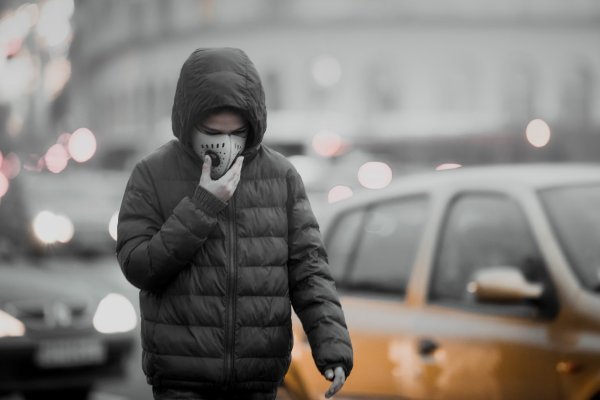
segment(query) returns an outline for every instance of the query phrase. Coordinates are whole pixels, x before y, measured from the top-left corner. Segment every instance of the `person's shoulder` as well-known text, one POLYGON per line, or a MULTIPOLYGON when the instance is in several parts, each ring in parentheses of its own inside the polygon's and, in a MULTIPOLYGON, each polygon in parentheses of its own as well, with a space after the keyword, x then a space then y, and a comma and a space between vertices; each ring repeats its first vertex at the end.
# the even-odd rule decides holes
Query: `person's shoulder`
POLYGON ((179 154, 178 141, 177 139, 172 139, 157 148, 153 151, 146 155, 140 160, 139 164, 144 164, 149 166, 162 165, 165 161, 173 158, 177 158, 179 154))
POLYGON ((165 143, 149 153, 142 156, 134 165, 132 171, 132 179, 134 180, 147 179, 152 179, 152 177, 168 169, 169 165, 173 166, 177 161, 180 156, 176 138, 170 141, 165 143))
POLYGON ((274 149, 264 144, 261 144, 261 158, 266 162, 270 164, 271 168, 279 174, 277 175, 287 175, 291 171, 296 171, 291 161, 285 156, 281 153, 274 149))

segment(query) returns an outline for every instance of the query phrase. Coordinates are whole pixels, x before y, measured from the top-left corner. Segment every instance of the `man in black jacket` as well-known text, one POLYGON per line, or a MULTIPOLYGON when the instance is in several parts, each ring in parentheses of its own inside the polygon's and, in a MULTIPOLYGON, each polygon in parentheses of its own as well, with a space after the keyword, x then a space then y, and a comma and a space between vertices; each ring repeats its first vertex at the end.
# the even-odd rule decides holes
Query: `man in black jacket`
POLYGON ((317 224, 298 173, 288 160, 261 142, 266 128, 266 111, 263 87, 255 67, 244 52, 238 49, 198 49, 184 62, 177 85, 172 114, 173 139, 139 162, 133 170, 123 197, 118 224, 117 257, 125 277, 139 289, 142 324, 143 369, 156 399, 185 398, 201 399, 210 398, 272 399, 290 365, 293 340, 291 325, 291 307, 296 312, 306 332, 316 366, 325 377, 333 382, 325 396, 330 397, 341 388, 353 366, 352 346, 317 224))

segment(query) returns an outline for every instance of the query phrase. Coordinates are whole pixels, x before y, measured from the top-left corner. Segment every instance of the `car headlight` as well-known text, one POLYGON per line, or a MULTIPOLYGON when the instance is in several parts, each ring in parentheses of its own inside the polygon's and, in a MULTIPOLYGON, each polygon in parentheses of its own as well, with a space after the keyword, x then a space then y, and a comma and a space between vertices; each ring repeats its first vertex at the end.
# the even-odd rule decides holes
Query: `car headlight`
POLYGON ((11 315, 7 313, 0 309, 0 338, 7 337, 17 337, 25 335, 25 327, 23 323, 19 320, 11 315))
POLYGON ((93 324, 96 330, 102 333, 117 333, 131 331, 137 324, 137 315, 133 306, 129 300, 122 295, 114 293, 110 293, 101 300, 95 313, 93 320, 93 324))
POLYGON ((47 210, 44 210, 37 214, 33 221, 33 230, 38 240, 45 244, 52 244, 57 242, 66 243, 72 239, 74 234, 74 227, 72 222, 67 216, 55 214, 47 210))

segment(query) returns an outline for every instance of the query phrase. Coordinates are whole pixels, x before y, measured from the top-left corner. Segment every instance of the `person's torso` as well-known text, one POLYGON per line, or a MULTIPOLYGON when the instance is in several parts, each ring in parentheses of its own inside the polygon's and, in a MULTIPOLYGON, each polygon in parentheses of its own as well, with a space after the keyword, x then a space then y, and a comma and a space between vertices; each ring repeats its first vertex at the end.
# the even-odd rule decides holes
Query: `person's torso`
MULTIPOLYGON (((208 387, 216 382, 225 383, 231 382, 250 388, 267 388, 279 382, 289 365, 292 344, 291 319, 287 266, 288 255, 287 194, 287 180, 288 164, 281 155, 263 146, 256 155, 244 166, 239 184, 227 207, 217 215, 217 224, 203 244, 198 249, 191 263, 160 293, 142 291, 140 295, 143 322, 142 337, 145 354, 144 370, 151 379, 165 383, 170 381, 191 382, 208 387)), ((200 178, 201 167, 173 141, 163 147, 146 162, 153 182, 160 214, 166 220, 184 196, 191 196, 200 178)))

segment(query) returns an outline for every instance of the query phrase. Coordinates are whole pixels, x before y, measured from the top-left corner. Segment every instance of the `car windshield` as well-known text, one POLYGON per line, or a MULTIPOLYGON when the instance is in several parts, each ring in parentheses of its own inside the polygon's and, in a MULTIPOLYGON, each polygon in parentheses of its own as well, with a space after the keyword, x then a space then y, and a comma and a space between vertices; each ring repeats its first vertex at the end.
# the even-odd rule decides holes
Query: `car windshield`
POLYGON ((0 229, 0 252, 6 256, 42 257, 46 259, 51 257, 114 256, 116 229, 116 217, 128 174, 122 172, 76 168, 59 173, 23 171, 13 183, 10 194, 0 205, 0 214, 2 218, 0 229))
POLYGON ((541 191, 540 196, 549 216, 552 225, 568 259, 583 287, 591 291, 600 292, 600 185, 580 185, 548 189, 541 191))

